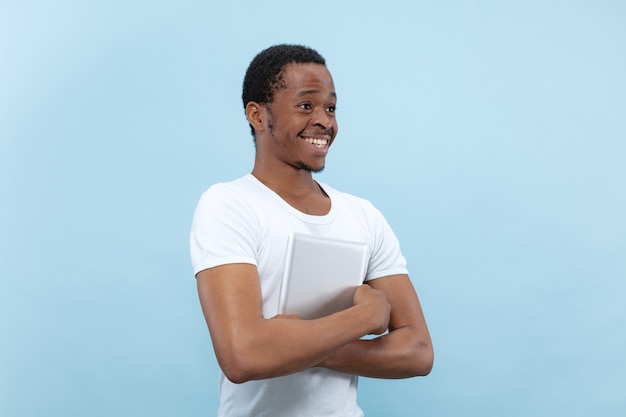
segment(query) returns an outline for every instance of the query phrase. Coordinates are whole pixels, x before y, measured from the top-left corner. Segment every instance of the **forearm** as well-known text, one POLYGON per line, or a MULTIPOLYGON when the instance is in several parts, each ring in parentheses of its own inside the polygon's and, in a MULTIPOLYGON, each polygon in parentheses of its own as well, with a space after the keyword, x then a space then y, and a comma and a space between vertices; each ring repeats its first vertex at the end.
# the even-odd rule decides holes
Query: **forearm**
POLYGON ((234 382, 243 382, 286 375, 311 368, 342 348, 357 340, 371 331, 372 325, 363 319, 363 308, 356 306, 330 316, 314 320, 260 319, 248 322, 249 326, 225 333, 214 340, 219 363, 227 377, 234 382))
POLYGON ((383 336, 370 340, 359 340, 351 343, 339 349, 322 361, 319 366, 350 374, 376 378, 396 379, 427 375, 431 371, 433 360, 433 350, 429 337, 420 337, 409 326, 395 330, 383 336))
POLYGON ((272 319, 263 318, 261 289, 255 267, 247 264, 230 264, 201 271, 197 276, 199 296, 218 362, 225 375, 233 382, 239 383, 251 380, 281 376, 310 368, 321 362, 336 351, 370 333, 381 333, 388 327, 391 309, 384 292, 365 285, 358 287, 354 297, 354 305, 346 310, 316 320, 272 319))

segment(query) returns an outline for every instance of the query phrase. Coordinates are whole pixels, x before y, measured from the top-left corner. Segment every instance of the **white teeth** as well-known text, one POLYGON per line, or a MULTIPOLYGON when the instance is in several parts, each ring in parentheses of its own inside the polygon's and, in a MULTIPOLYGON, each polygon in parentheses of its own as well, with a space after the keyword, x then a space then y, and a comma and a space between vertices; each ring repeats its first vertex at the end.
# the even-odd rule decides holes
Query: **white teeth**
POLYGON ((319 148, 323 148, 323 147, 327 146, 329 140, 325 139, 305 138, 305 141, 310 144, 312 144, 319 148))

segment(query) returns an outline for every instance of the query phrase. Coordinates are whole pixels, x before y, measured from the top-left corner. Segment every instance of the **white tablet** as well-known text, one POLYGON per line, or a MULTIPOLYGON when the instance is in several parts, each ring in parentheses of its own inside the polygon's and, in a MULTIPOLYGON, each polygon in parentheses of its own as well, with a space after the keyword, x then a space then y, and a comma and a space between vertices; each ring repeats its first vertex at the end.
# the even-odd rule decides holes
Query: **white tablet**
POLYGON ((353 305, 353 298, 357 287, 363 284, 367 269, 367 244, 296 233, 291 233, 289 237, 285 267, 281 287, 279 302, 279 314, 295 314, 304 319, 312 319, 325 316, 347 308, 353 305))

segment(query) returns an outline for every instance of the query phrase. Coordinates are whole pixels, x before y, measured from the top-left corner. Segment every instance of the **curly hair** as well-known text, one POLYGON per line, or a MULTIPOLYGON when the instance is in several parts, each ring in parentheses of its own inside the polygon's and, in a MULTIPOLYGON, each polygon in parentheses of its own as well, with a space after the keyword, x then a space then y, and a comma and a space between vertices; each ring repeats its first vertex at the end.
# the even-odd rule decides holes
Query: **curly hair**
MULTIPOLYGON (((245 74, 242 92, 242 98, 244 109, 250 100, 262 104, 267 104, 272 102, 274 97, 274 93, 285 86, 282 77, 284 68, 287 64, 296 63, 312 63, 326 65, 325 60, 318 52, 311 48, 300 45, 294 45, 282 44, 270 47, 260 52, 251 62, 245 74)), ((251 126, 253 137, 254 135, 254 130, 251 126)))

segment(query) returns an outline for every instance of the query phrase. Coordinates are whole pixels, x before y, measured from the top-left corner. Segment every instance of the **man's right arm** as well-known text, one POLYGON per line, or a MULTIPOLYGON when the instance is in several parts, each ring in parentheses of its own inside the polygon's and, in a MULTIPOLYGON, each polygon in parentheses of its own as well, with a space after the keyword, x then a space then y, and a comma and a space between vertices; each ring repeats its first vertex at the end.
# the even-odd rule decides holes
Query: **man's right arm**
POLYGON ((200 271, 196 276, 200 300, 205 318, 207 322, 218 362, 226 377, 236 383, 285 375, 304 370, 314 366, 339 349, 367 334, 378 334, 386 331, 389 321, 390 307, 383 292, 364 285, 358 288, 353 307, 323 318, 313 320, 267 319, 262 316, 262 294, 256 267, 250 264, 228 264, 200 271))

